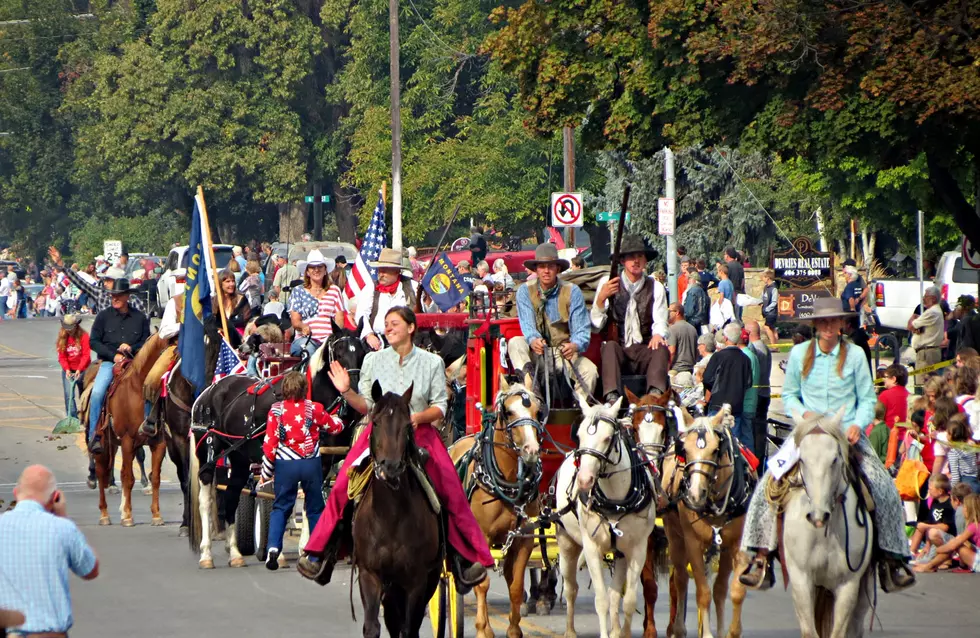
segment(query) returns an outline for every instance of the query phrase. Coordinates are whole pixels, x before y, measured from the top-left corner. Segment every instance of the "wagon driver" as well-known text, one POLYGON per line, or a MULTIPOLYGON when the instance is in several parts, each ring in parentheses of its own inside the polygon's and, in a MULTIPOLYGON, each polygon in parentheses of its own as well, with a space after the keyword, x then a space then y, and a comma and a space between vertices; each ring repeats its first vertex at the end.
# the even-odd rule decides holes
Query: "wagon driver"
MULTIPOLYGON (((331 362, 329 376, 342 397, 359 413, 368 414, 373 407, 371 389, 375 381, 379 382, 384 392, 403 393, 412 385, 413 389, 410 406, 417 444, 430 454, 425 469, 440 500, 448 512, 448 540, 455 576, 464 588, 471 588, 486 578, 486 568, 494 564, 486 539, 473 514, 459 478, 440 435, 431 424, 445 416, 447 405, 445 367, 440 356, 414 347, 413 340, 417 325, 415 313, 409 307, 399 306, 388 310, 384 316, 385 336, 391 347, 370 353, 364 358, 358 389, 352 389, 349 374, 338 361, 331 362)), ((334 532, 348 506, 348 470, 364 458, 370 448, 371 423, 351 447, 328 498, 325 509, 306 544, 297 568, 302 575, 324 585, 329 581, 343 534, 334 532)))
POLYGON ((591 324, 582 292, 577 285, 559 280, 558 274, 569 268, 569 261, 559 258, 556 245, 544 242, 536 248, 534 258, 524 262, 525 267, 537 274, 535 280, 521 285, 517 292, 518 314, 522 336, 515 336, 507 341, 507 351, 514 368, 535 378, 535 364, 549 351, 555 369, 564 373, 582 402, 592 393, 598 374, 595 364, 584 356, 591 339, 591 324))
MULTIPOLYGON (((890 593, 911 586, 916 581, 907 564, 910 557, 903 506, 894 483, 863 432, 873 419, 877 399, 866 358, 862 350, 840 335, 846 318, 857 315, 853 312, 843 311, 836 298, 820 298, 815 301, 813 315, 805 320, 814 322, 814 338, 797 345, 790 351, 782 395, 785 409, 791 414, 808 418, 821 414, 833 414, 843 408, 844 412, 840 427, 846 427, 847 438, 860 454, 860 469, 867 480, 875 508, 872 514, 877 534, 879 573, 883 589, 890 593)), ((778 542, 776 514, 767 500, 765 484, 773 478, 768 470, 753 494, 746 517, 741 549, 755 554, 749 567, 739 578, 746 587, 767 589, 773 584, 772 557, 778 542)), ((794 449, 793 437, 788 437, 775 459, 783 458, 793 464, 797 458, 788 452, 794 449)))
POLYGON ((603 398, 611 405, 622 395, 621 383, 624 366, 634 374, 646 374, 646 392, 664 393, 667 389, 670 360, 668 345, 668 308, 664 286, 646 273, 647 263, 657 255, 638 235, 628 235, 623 238, 619 252, 616 256, 622 267, 621 276, 611 279, 607 276, 600 280, 596 297, 591 310, 592 325, 600 331, 611 318, 617 331, 617 339, 604 342, 601 349, 603 398))
POLYGON ((418 284, 411 277, 402 275, 402 259, 400 250, 383 248, 377 261, 369 262, 369 266, 377 269, 377 279, 373 288, 368 287, 357 296, 355 324, 363 320, 361 336, 370 349, 377 351, 385 347, 384 338, 386 334, 385 318, 389 309, 399 306, 415 307, 418 284))

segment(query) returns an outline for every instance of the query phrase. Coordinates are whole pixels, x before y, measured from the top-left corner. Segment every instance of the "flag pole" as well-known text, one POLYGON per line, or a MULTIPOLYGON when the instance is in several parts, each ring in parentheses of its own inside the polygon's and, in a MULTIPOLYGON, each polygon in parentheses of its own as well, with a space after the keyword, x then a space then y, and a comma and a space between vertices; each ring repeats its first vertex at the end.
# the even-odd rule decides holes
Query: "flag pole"
POLYGON ((221 319, 222 326, 226 340, 228 337, 228 327, 227 318, 224 311, 223 299, 223 295, 218 277, 217 266, 211 238, 209 223, 204 195, 203 187, 199 184, 197 193, 202 219, 202 230, 213 270, 213 281, 218 302, 218 312, 221 319))

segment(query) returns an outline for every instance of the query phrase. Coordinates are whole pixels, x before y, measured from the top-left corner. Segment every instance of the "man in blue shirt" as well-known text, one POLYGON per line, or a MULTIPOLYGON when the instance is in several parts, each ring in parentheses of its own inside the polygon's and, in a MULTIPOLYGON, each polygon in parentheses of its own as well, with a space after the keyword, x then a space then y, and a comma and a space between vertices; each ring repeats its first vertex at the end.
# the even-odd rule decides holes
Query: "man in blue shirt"
MULTIPOLYGON (((564 372, 581 401, 593 392, 599 371, 592 361, 582 356, 589 346, 592 326, 582 293, 578 286, 558 280, 558 274, 569 268, 569 262, 559 258, 555 244, 545 243, 537 246, 534 259, 525 261, 525 267, 535 272, 537 276, 535 281, 521 285, 517 293, 518 315, 523 336, 510 338, 507 343, 508 354, 515 369, 535 377, 535 364, 531 363, 549 351, 552 358, 549 367, 564 372)), ((543 378, 543 369, 537 376, 543 378)))
POLYGON ((49 469, 40 465, 33 465, 23 471, 14 490, 17 507, 0 517, 0 608, 20 610, 27 619, 11 635, 29 634, 66 635, 73 624, 69 583, 69 571, 86 580, 92 580, 100 574, 98 560, 82 533, 67 516, 64 496, 57 488, 55 478, 49 469))

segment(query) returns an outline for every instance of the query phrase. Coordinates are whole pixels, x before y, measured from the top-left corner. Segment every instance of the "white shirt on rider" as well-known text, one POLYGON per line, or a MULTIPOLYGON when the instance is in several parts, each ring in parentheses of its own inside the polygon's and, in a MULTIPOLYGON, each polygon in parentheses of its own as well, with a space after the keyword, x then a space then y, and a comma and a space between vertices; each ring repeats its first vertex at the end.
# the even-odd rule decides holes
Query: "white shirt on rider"
POLYGON ((181 324, 177 315, 176 301, 176 297, 172 297, 167 303, 159 326, 158 333, 159 338, 166 340, 176 336, 179 332, 181 324))

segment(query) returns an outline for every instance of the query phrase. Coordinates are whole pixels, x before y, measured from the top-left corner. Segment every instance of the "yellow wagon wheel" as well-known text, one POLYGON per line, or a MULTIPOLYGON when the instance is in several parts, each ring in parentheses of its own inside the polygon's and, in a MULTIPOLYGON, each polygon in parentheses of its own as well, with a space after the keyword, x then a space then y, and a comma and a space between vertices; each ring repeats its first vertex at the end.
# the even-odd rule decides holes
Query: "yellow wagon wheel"
POLYGON ((454 578, 449 570, 444 570, 434 593, 428 604, 428 613, 434 638, 462 638, 464 631, 464 613, 463 596, 456 590, 454 578))

